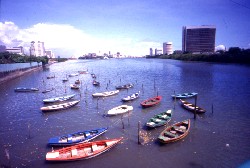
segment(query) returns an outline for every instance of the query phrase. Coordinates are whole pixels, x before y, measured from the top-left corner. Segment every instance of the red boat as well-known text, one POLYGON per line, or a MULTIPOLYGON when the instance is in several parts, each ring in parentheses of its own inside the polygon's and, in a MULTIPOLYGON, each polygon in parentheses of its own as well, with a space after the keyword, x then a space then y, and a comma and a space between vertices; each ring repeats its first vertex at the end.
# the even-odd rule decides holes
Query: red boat
POLYGON ((61 149, 51 151, 53 152, 48 152, 46 155, 46 160, 49 161, 74 161, 84 159, 88 159, 99 155, 109 150, 117 144, 123 139, 121 138, 116 138, 118 139, 113 139, 97 141, 79 144, 72 146, 63 148, 61 149))
POLYGON ((159 104, 162 98, 162 96, 158 96, 151 98, 143 101, 142 103, 141 101, 141 106, 147 108, 145 107, 149 107, 159 104))

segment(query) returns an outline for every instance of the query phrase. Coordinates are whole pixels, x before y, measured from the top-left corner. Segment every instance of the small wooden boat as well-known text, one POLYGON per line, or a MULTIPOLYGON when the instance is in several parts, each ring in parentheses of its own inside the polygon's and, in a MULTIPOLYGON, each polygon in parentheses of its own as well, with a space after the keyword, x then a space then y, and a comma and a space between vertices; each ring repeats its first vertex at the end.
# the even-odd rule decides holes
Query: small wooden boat
POLYGON ((84 131, 80 131, 70 134, 57 137, 50 138, 48 144, 52 146, 68 146, 77 144, 82 143, 84 143, 94 139, 95 138, 101 135, 107 131, 109 129, 105 128, 101 128, 97 129, 84 131))
POLYGON ((80 84, 81 83, 79 79, 75 81, 75 84, 80 84))
POLYGON ((159 104, 162 99, 162 96, 158 96, 151 98, 143 101, 142 103, 141 101, 141 106, 147 108, 145 107, 149 107, 159 104))
POLYGON ((96 76, 96 75, 92 73, 91 75, 93 79, 94 78, 95 80, 96 76))
POLYGON ((81 86, 76 84, 72 84, 70 85, 71 89, 79 89, 80 87, 81 86))
POLYGON ((54 90, 54 88, 50 88, 52 89, 46 89, 43 91, 42 92, 42 93, 46 93, 54 90))
POLYGON ((72 146, 71 146, 56 150, 52 150, 52 151, 47 153, 46 156, 46 160, 49 161, 74 161, 83 159, 87 159, 92 158, 101 154, 109 150, 116 145, 122 140, 122 136, 121 138, 114 139, 110 139, 98 141, 83 143, 72 146))
POLYGON ((70 74, 69 77, 79 76, 78 75, 80 74, 78 73, 72 73, 74 74, 70 74))
POLYGON ((151 118, 150 118, 146 124, 146 126, 151 127, 149 128, 153 128, 165 125, 166 124, 171 120, 172 114, 172 110, 168 110, 163 112, 159 114, 158 114, 151 118))
POLYGON ((181 99, 190 98, 195 96, 199 93, 193 92, 189 93, 184 93, 173 95, 171 95, 174 99, 175 97, 179 99, 181 99))
POLYGON ((32 92, 39 91, 39 89, 37 88, 28 88, 22 87, 18 87, 13 90, 16 92, 32 92))
MULTIPOLYGON (((180 99, 182 106, 186 109, 190 111, 195 112, 195 104, 190 103, 181 99, 180 99)), ((206 111, 206 110, 200 107, 196 106, 196 113, 205 113, 206 111)))
POLYGON ((113 108, 107 112, 107 115, 116 115, 125 113, 129 112, 133 110, 133 107, 132 106, 124 105, 120 105, 122 106, 118 106, 113 108))
POLYGON ((63 82, 67 82, 68 80, 68 78, 63 78, 62 80, 63 82))
POLYGON ((92 84, 95 86, 100 86, 100 82, 99 82, 95 80, 93 80, 92 84))
POLYGON ((88 71, 86 70, 82 70, 84 71, 78 71, 79 74, 88 74, 88 71))
POLYGON ((122 86, 117 86, 116 89, 128 89, 134 86, 132 85, 134 84, 132 84, 128 83, 130 84, 120 85, 122 86))
POLYGON ((56 111, 59 110, 63 110, 74 106, 80 102, 80 100, 75 100, 77 101, 73 101, 61 104, 48 106, 44 107, 43 107, 40 109, 44 112, 56 111))
POLYGON ((126 97, 122 98, 122 101, 127 102, 127 101, 131 101, 138 98, 140 93, 140 91, 138 91, 138 92, 126 97))
POLYGON ((160 134, 158 138, 158 140, 162 143, 168 143, 177 141, 182 139, 187 136, 188 132, 189 134, 190 126, 190 119, 188 119, 181 122, 179 122, 168 127, 163 131, 160 134))
POLYGON ((94 97, 106 97, 114 95, 119 93, 119 90, 114 90, 116 91, 111 91, 99 93, 95 93, 91 95, 94 97))
POLYGON ((52 103, 65 101, 71 99, 76 95, 74 94, 70 95, 69 95, 52 98, 46 99, 43 100, 44 103, 52 103))
POLYGON ((55 74, 54 76, 47 76, 47 79, 50 79, 55 78, 55 74))

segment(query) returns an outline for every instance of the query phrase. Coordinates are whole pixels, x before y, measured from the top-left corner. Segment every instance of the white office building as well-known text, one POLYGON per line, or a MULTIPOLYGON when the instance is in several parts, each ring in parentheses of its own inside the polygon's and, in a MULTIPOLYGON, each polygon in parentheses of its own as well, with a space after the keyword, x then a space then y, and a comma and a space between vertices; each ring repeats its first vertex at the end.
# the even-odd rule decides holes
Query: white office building
POLYGON ((166 55, 173 54, 173 46, 172 42, 164 42, 163 45, 163 55, 166 55))

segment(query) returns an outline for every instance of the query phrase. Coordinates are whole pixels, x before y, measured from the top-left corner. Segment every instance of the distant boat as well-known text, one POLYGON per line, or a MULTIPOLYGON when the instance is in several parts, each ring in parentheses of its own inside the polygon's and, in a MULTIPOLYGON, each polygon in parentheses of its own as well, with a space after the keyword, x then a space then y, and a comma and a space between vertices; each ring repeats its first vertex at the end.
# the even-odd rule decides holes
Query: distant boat
POLYGON ((107 112, 107 115, 116 115, 125 113, 129 112, 133 110, 133 106, 123 105, 119 106, 113 108, 107 112))
POLYGON ((75 81, 75 84, 80 84, 81 83, 79 79, 75 81))
POLYGON ((143 101, 142 103, 141 101, 141 106, 147 108, 145 107, 149 107, 159 104, 162 99, 162 96, 158 96, 151 98, 143 101))
POLYGON ((91 95, 94 97, 106 97, 114 95, 119 93, 119 90, 114 90, 116 91, 111 91, 99 93, 95 93, 91 95))
POLYGON ((78 73, 73 73, 75 74, 70 74, 69 77, 79 76, 78 75, 80 74, 78 73))
POLYGON ((149 128, 153 128, 165 125, 166 124, 171 120, 172 116, 172 110, 168 110, 163 112, 159 114, 158 114, 151 118, 150 118, 146 124, 146 126, 151 127, 149 128))
POLYGON ((122 86, 117 86, 116 89, 128 89, 134 86, 132 85, 134 84, 132 84, 128 83, 130 84, 120 85, 122 86))
POLYGON ((94 78, 95 80, 96 76, 96 75, 92 73, 91 75, 93 79, 94 78))
POLYGON ((184 93, 173 95, 171 95, 174 99, 175 97, 179 99, 181 99, 190 98, 195 96, 199 93, 193 92, 189 93, 184 93))
MULTIPOLYGON (((192 112, 195 112, 195 104, 190 103, 181 99, 180 99, 182 106, 186 109, 192 112)), ((200 107, 196 106, 196 113, 205 113, 206 111, 206 110, 200 107)))
POLYGON ((52 111, 63 110, 74 106, 80 102, 80 100, 75 100, 77 101, 73 101, 61 104, 48 106, 43 107, 40 109, 44 112, 48 112, 52 111))
POLYGON ((46 89, 43 91, 42 92, 42 93, 46 93, 54 90, 54 88, 50 88, 52 89, 46 89))
POLYGON ((74 97, 76 95, 74 94, 70 95, 69 95, 57 97, 45 99, 42 101, 45 103, 52 103, 65 101, 70 99, 74 97))
POLYGON ((79 89, 80 87, 81 86, 76 84, 72 84, 70 85, 71 89, 79 89))
POLYGON ((190 128, 190 119, 188 119, 181 122, 179 122, 168 127, 159 134, 158 140, 162 143, 169 143, 177 141, 183 139, 185 137, 186 137, 189 132, 190 128))
POLYGON ((54 76, 47 76, 47 79, 50 79, 55 78, 55 74, 54 76))
POLYGON ((83 159, 87 159, 92 158, 101 154, 109 150, 116 145, 122 140, 122 138, 118 138, 116 139, 110 139, 98 141, 83 143, 68 147, 56 150, 52 150, 52 151, 47 153, 46 156, 46 160, 49 161, 74 161, 83 159))
POLYGON ((92 84, 95 86, 100 86, 100 82, 99 82, 95 80, 93 80, 92 84))
POLYGON ((95 138, 101 135, 107 131, 109 129, 105 128, 100 128, 96 129, 83 131, 80 131, 70 134, 57 137, 50 138, 48 144, 52 146, 68 146, 77 144, 82 143, 84 143, 94 139, 95 138))
POLYGON ((65 78, 61 80, 64 82, 68 81, 68 78, 65 78))
POLYGON ((138 98, 139 97, 140 91, 138 91, 138 92, 130 95, 126 97, 122 98, 122 101, 127 102, 127 101, 131 101, 138 98))
POLYGON ((22 87, 18 87, 13 90, 16 92, 32 92, 39 91, 39 89, 37 88, 28 88, 22 87))
POLYGON ((84 71, 78 71, 79 74, 88 74, 88 71, 86 70, 82 70, 84 71))

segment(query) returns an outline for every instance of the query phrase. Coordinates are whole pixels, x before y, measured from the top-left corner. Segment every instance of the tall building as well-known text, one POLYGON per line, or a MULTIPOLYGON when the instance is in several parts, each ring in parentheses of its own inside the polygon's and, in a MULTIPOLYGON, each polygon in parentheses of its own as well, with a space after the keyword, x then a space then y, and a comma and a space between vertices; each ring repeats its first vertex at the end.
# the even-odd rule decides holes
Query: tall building
POLYGON ((40 42, 39 40, 36 44, 33 40, 31 43, 30 50, 30 55, 33 56, 44 56, 46 55, 45 51, 44 42, 40 42))
POLYGON ((150 48, 150 56, 153 56, 153 50, 154 49, 150 48))
POLYGON ((203 25, 205 26, 185 26, 183 27, 182 36, 182 51, 185 52, 199 53, 210 52, 214 52, 215 50, 215 43, 216 27, 212 25, 211 26, 207 26, 203 25))
POLYGON ((173 54, 173 47, 172 42, 166 42, 164 43, 163 44, 163 55, 166 55, 173 54))
POLYGON ((35 53, 36 51, 36 56, 45 56, 46 55, 45 51, 44 42, 41 42, 39 40, 36 46, 36 50, 35 53))
POLYGON ((33 41, 31 42, 30 51, 30 56, 35 56, 35 42, 33 41))

